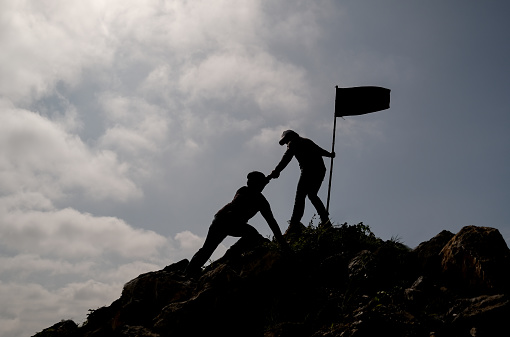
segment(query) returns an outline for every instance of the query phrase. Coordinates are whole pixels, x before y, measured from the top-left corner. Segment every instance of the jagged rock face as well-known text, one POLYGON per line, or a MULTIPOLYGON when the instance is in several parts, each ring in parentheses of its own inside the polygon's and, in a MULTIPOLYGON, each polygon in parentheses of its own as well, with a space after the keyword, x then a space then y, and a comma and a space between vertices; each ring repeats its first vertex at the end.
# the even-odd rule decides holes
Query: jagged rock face
POLYGON ((446 319, 452 323, 451 330, 470 331, 471 336, 501 336, 504 330, 508 333, 506 326, 506 321, 510 316, 510 302, 507 295, 499 294, 497 295, 484 295, 472 298, 457 300, 453 306, 446 314, 446 319))
POLYGON ((78 326, 74 321, 70 320, 66 320, 59 322, 39 333, 35 336, 42 337, 51 337, 55 336, 62 337, 72 337, 77 336, 78 332, 78 326))
POLYGON ((105 336, 128 337, 232 336, 255 337, 357 337, 389 335, 395 336, 440 337, 496 336, 496 332, 506 327, 506 318, 510 316, 509 288, 499 286, 505 276, 494 271, 496 267, 504 267, 508 260, 508 248, 496 230, 484 227, 464 227, 457 235, 444 231, 412 251, 398 242, 377 240, 365 225, 344 226, 324 230, 309 228, 289 240, 294 253, 289 255, 279 250, 277 245, 266 241, 254 246, 243 246, 242 242, 223 258, 208 266, 200 276, 192 278, 186 277, 182 273, 188 262, 184 260, 157 271, 143 274, 125 284, 121 297, 109 306, 93 311, 84 325, 79 327, 71 321, 61 322, 35 336, 101 337, 105 336), (469 292, 459 291, 459 281, 467 285, 476 284, 469 292))
POLYGON ((450 283, 469 290, 492 290, 496 291, 501 289, 507 287, 510 280, 509 276, 510 268, 510 251, 503 238, 497 229, 488 227, 467 226, 461 229, 443 248, 440 253, 442 272, 447 276, 450 283))
POLYGON ((440 263, 441 262, 440 253, 443 248, 454 236, 454 234, 448 231, 444 230, 431 239, 418 245, 413 252, 417 258, 417 262, 423 274, 430 275, 436 275, 441 272, 440 263))
POLYGON ((158 314, 163 307, 169 303, 179 302, 188 299, 193 291, 193 286, 190 281, 176 276, 175 272, 164 271, 151 272, 141 275, 125 284, 121 297, 116 304, 120 307, 119 313, 116 317, 113 323, 114 328, 127 324, 125 323, 140 325, 146 324, 152 320, 154 316, 158 314))

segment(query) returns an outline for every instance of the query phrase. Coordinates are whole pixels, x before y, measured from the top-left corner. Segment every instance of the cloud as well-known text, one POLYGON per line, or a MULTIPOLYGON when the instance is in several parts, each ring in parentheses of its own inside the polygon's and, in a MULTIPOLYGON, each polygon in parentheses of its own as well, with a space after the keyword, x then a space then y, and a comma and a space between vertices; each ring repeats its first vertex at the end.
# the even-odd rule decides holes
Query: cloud
POLYGON ((66 260, 64 256, 57 259, 53 258, 45 258, 35 254, 27 254, 26 253, 13 256, 0 256, 0 273, 4 276, 2 281, 7 281, 9 276, 14 280, 25 279, 31 277, 44 275, 45 273, 53 276, 60 275, 67 275, 72 274, 82 276, 89 275, 89 277, 94 264, 91 260, 87 261, 83 261, 73 262, 66 260))
POLYGON ((78 259, 93 258, 106 254, 114 254, 123 258, 135 258, 156 256, 160 248, 164 247, 167 242, 165 238, 151 231, 134 229, 121 220, 114 217, 95 217, 90 214, 82 213, 70 208, 47 211, 37 211, 1 210, 0 217, 2 224, 0 228, 2 246, 10 249, 30 253, 54 256, 64 256, 68 259, 78 259))
MULTIPOLYGON (((177 233, 174 238, 177 243, 178 243, 177 248, 180 254, 184 254, 189 261, 199 248, 200 249, 205 241, 205 238, 197 235, 186 229, 185 231, 177 233)), ((210 260, 213 261, 222 257, 227 250, 229 245, 238 240, 237 238, 228 237, 223 243, 221 243, 213 253, 210 260)))
POLYGON ((112 198, 122 201, 141 196, 141 192, 128 176, 129 172, 129 164, 119 162, 115 153, 107 150, 93 150, 83 143, 78 136, 66 132, 63 127, 36 113, 2 104, 0 111, 2 122, 0 126, 0 179, 4 193, 13 193, 21 190, 27 192, 40 192, 52 199, 58 199, 63 197, 68 193, 80 192, 87 196, 96 199, 112 198))
POLYGON ((151 104, 139 97, 128 97, 112 93, 104 93, 100 99, 101 106, 104 111, 106 130, 98 141, 97 147, 110 150, 118 154, 123 161, 132 163, 130 175, 136 180, 150 176, 154 171, 154 160, 157 160, 168 146, 169 140, 169 126, 173 123, 170 117, 163 107, 151 104))
POLYGON ((262 51, 244 49, 224 50, 212 54, 201 62, 193 64, 183 70, 183 74, 180 79, 180 90, 190 95, 191 99, 216 99, 228 101, 241 98, 254 100, 262 113, 274 110, 291 111, 295 113, 306 109, 306 91, 304 87, 304 71, 292 65, 278 61, 272 56, 262 51))
POLYGON ((260 7, 257 1, 239 1, 234 7, 227 1, 221 0, 219 1, 196 1, 192 3, 185 1, 170 1, 166 2, 152 1, 147 1, 142 4, 135 2, 130 5, 120 1, 108 6, 108 13, 106 17, 111 27, 111 31, 117 35, 121 40, 146 47, 152 56, 162 56, 166 46, 175 52, 174 56, 181 60, 186 60, 195 55, 208 51, 219 43, 228 45, 242 43, 252 39, 257 32, 253 27, 260 13, 260 7))
POLYGON ((189 249, 197 250, 200 248, 204 241, 204 239, 196 235, 189 231, 179 232, 175 237, 175 240, 178 241, 180 247, 184 249, 191 250, 189 249))
MULTIPOLYGON (((178 245, 172 239, 164 237, 152 231, 134 228, 118 218, 95 216, 69 208, 55 209, 51 202, 39 194, 29 194, 0 198, 0 272, 2 276, 0 283, 0 297, 3 303, 11 303, 0 310, 0 323, 2 336, 17 336, 21 334, 35 333, 62 319, 73 319, 79 323, 84 321, 88 309, 94 309, 108 304, 120 296, 123 284, 142 273, 159 269, 185 257, 196 247, 191 244, 178 245)), ((181 238, 186 237, 202 239, 190 232, 175 236, 181 238)))
POLYGON ((44 326, 42 322, 49 322, 56 317, 65 317, 65 319, 73 319, 79 322, 83 322, 89 309, 94 309, 98 307, 98 303, 110 302, 120 296, 121 284, 111 284, 90 280, 83 282, 69 284, 64 287, 54 290, 49 290, 36 283, 5 283, 0 280, 0 297, 3 303, 9 303, 9 305, 3 305, 0 311, 0 325, 2 329, 2 336, 13 337, 41 331, 49 326, 44 326))
POLYGON ((8 81, 0 81, 0 93, 16 102, 25 102, 30 99, 37 98, 49 93, 58 82, 63 82, 73 85, 79 81, 83 69, 98 64, 108 64, 111 60, 114 43, 108 34, 102 21, 104 9, 100 2, 83 2, 71 1, 64 3, 57 1, 48 0, 35 2, 3 1, 0 19, 0 24, 2 28, 2 52, 0 56, 0 77, 11 79, 8 81))
MULTIPOLYGON (((2 336, 10 337, 35 333, 62 319, 72 319, 79 323, 85 321, 88 310, 108 305, 114 300, 120 297, 123 285, 128 281, 143 273, 160 269, 164 266, 182 259, 200 246, 204 239, 188 231, 175 235, 176 242, 159 238, 161 245, 151 239, 156 234, 124 228, 125 232, 136 234, 137 238, 130 238, 118 228, 114 228, 117 238, 101 232, 105 238, 96 237, 96 229, 87 226, 79 233, 86 237, 92 234, 96 239, 88 245, 99 247, 96 252, 77 249, 80 254, 89 254, 79 256, 68 247, 79 244, 75 239, 62 232, 49 229, 56 236, 64 236, 68 243, 55 239, 50 245, 56 245, 54 250, 41 249, 41 245, 48 246, 43 243, 33 249, 34 253, 27 253, 10 256, 0 255, 0 272, 2 276, 0 283, 0 299, 9 305, 0 307, 0 323, 2 336), (124 262, 116 262, 107 246, 112 246, 119 253, 123 246, 124 262), (124 243, 122 237, 134 241, 132 245, 124 243), (37 255, 46 253, 47 257, 37 255), (100 254, 93 258, 92 254, 100 254), (149 239, 145 242, 144 235, 149 239), (155 245, 157 249, 148 246, 155 245)), ((227 248, 221 244, 213 258, 221 257, 227 248)), ((16 246, 19 251, 30 250, 28 245, 16 246)), ((45 236, 37 236, 44 241, 45 236)))

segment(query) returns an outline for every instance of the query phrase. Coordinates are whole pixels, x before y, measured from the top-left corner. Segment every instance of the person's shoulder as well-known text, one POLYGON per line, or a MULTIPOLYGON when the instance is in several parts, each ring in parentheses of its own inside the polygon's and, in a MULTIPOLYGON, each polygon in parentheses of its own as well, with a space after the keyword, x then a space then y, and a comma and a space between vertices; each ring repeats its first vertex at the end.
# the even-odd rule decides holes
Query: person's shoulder
POLYGON ((322 148, 318 145, 312 140, 307 138, 303 138, 303 147, 305 147, 309 149, 319 149, 322 148))
POLYGON ((237 190, 236 193, 237 194, 241 194, 248 193, 250 192, 250 188, 249 190, 248 186, 243 186, 237 190))
POLYGON ((293 150, 302 146, 304 142, 305 139, 300 137, 289 141, 288 145, 288 149, 292 151, 293 150))
POLYGON ((303 143, 312 144, 316 145, 314 144, 316 143, 312 140, 308 138, 302 138, 303 143))
POLYGON ((300 137, 290 142, 289 143, 289 149, 294 150, 298 150, 298 151, 312 147, 316 146, 316 145, 311 139, 302 137, 300 137))

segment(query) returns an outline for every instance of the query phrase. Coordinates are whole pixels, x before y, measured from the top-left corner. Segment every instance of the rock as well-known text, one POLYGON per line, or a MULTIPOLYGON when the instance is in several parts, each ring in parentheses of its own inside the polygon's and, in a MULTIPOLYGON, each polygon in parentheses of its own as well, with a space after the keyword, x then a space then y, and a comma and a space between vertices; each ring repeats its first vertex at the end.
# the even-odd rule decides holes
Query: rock
POLYGON ((178 302, 190 297, 194 289, 195 284, 185 278, 179 273, 173 273, 162 270, 143 274, 125 284, 119 302, 120 307, 120 312, 115 321, 115 326, 119 326, 126 324, 134 326, 143 325, 149 321, 166 305, 170 302, 178 302))
POLYGON ((363 250, 356 255, 348 264, 348 277, 351 282, 361 282, 366 281, 372 277, 371 272, 373 272, 374 262, 374 257, 372 253, 368 250, 363 250))
POLYGON ((163 271, 170 272, 184 272, 189 263, 189 261, 188 259, 184 259, 178 262, 177 262, 165 267, 163 270, 163 271))
POLYGON ((124 326, 121 330, 119 334, 119 337, 160 337, 160 335, 153 332, 142 326, 124 326))
POLYGON ((443 248, 440 253, 442 272, 447 278, 450 285, 471 291, 485 291, 490 290, 495 291, 507 288, 510 280, 510 252, 503 238, 497 229, 488 227, 467 226, 461 229, 443 248))
POLYGON ((125 300, 125 302, 140 301, 147 302, 151 305, 158 305, 158 303, 166 303, 169 301, 178 301, 189 296, 189 294, 192 290, 192 286, 188 280, 181 276, 177 276, 174 274, 162 271, 143 274, 125 284, 122 293, 121 300, 125 300))
POLYGON ((438 275, 441 270, 441 259, 439 254, 444 247, 454 236, 454 234, 448 231, 444 230, 438 234, 434 237, 428 241, 420 243, 413 251, 417 261, 417 265, 424 275, 438 275))
POLYGON ((114 314, 120 305, 120 301, 118 300, 111 305, 107 307, 101 307, 97 309, 93 310, 89 310, 89 313, 87 319, 87 330, 90 331, 96 331, 94 332, 105 331, 110 332, 111 327, 114 323, 112 319, 114 314), (110 324, 105 324, 107 322, 110 324))
POLYGON ((308 327, 303 323, 288 322, 284 322, 279 324, 276 326, 266 331, 263 336, 266 337, 308 337, 310 332, 308 331, 308 327))
POLYGON ((343 287, 347 279, 348 261, 344 254, 340 253, 328 257, 323 260, 319 266, 318 272, 320 279, 325 285, 333 287, 343 287))
POLYGON ((389 240, 380 244, 378 248, 373 253, 375 264, 374 274, 377 289, 385 289, 393 287, 406 285, 417 277, 418 274, 412 259, 413 256, 408 247, 400 243, 389 240))
POLYGON ((281 256, 276 252, 268 251, 261 254, 262 255, 253 256, 253 259, 246 259, 244 265, 240 269, 240 276, 244 278, 257 278, 266 277, 269 273, 273 273, 281 264, 281 256))
POLYGON ((347 267, 349 283, 357 283, 371 290, 383 289, 399 285, 408 281, 414 279, 416 273, 411 262, 411 254, 408 248, 402 245, 387 241, 380 243, 380 246, 373 252, 366 250, 359 252, 349 263, 347 267))
POLYGON ((428 286, 426 280, 425 276, 420 276, 413 284, 411 287, 406 289, 404 293, 405 293, 406 300, 412 303, 416 304, 420 304, 426 301, 426 294, 428 286))
POLYGON ((438 285, 434 280, 435 279, 421 275, 412 285, 412 286, 404 290, 404 297, 408 307, 416 311, 439 312, 443 312, 448 309, 449 301, 449 294, 445 288, 438 285))
POLYGON ((510 302, 508 296, 501 294, 496 295, 487 295, 479 296, 474 298, 458 300, 455 306, 451 308, 447 315, 447 319, 452 321, 452 330, 463 332, 468 336, 468 332, 476 332, 476 336, 499 336, 502 331, 507 331, 507 320, 510 316, 510 302))
POLYGON ((364 306, 361 306, 353 312, 352 322, 344 334, 348 336, 384 336, 388 335, 395 336, 419 336, 422 328, 416 318, 410 313, 402 308, 388 302, 374 299, 364 306))
POLYGON ((214 328, 210 326, 210 318, 217 314, 215 306, 215 298, 214 291, 209 288, 202 291, 188 300, 180 302, 173 302, 164 307, 153 321, 155 330, 165 336, 172 336, 199 335, 206 332, 208 328, 214 328))
POLYGON ((51 326, 33 336, 36 337, 73 337, 78 336, 78 326, 74 321, 70 320, 65 320, 51 326))
POLYGON ((126 337, 183 337, 192 336, 295 337, 300 336, 329 337, 364 337, 390 334, 395 337, 422 336, 497 336, 496 329, 506 328, 506 317, 510 317, 509 290, 503 286, 508 268, 508 249, 496 229, 484 227, 465 227, 457 235, 444 231, 411 252, 409 248, 394 240, 385 241, 376 238, 366 225, 345 226, 323 230, 309 227, 291 242, 292 253, 282 252, 276 244, 265 239, 242 240, 225 256, 206 267, 199 277, 189 278, 182 273, 189 261, 182 260, 160 270, 143 274, 125 284, 120 298, 108 306, 91 311, 86 322, 81 327, 70 321, 60 322, 36 336, 95 337, 113 336, 126 337), (457 290, 472 285, 477 286, 469 292, 457 290))
POLYGON ((199 279, 197 289, 204 289, 213 288, 222 290, 226 287, 232 288, 236 286, 240 279, 239 275, 229 265, 225 264, 219 264, 216 268, 209 270, 202 275, 199 279))

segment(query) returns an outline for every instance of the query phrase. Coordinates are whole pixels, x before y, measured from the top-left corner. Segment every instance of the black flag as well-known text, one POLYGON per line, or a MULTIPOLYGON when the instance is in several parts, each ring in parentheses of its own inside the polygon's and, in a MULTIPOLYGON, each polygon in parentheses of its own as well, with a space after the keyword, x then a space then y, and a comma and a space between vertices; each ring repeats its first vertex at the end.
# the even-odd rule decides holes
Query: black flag
MULTIPOLYGON (((388 109, 390 104, 390 89, 373 86, 367 86, 340 88, 337 85, 336 89, 335 106, 335 114, 333 131, 332 152, 334 152, 336 125, 336 117, 353 116, 366 114, 382 110, 388 109)), ((333 156, 331 160, 327 202, 326 208, 329 213, 329 207, 331 191, 331 187, 333 167, 333 156)))
POLYGON ((390 91, 392 90, 386 88, 373 86, 362 86, 358 87, 341 88, 336 87, 335 110, 335 117, 339 117, 361 115, 387 109, 389 108, 390 100, 390 91))

